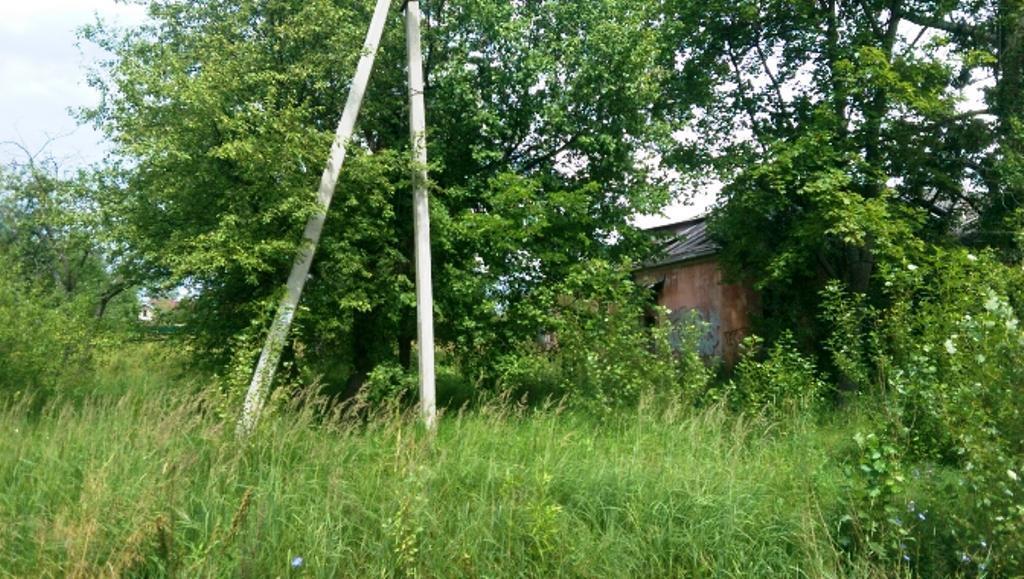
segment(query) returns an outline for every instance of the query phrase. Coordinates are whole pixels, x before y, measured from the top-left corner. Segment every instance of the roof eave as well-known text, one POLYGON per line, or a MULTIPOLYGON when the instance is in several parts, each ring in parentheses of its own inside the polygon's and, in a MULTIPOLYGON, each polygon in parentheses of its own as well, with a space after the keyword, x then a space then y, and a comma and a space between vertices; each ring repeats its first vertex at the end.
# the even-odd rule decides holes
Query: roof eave
POLYGON ((696 261, 717 255, 721 249, 715 248, 681 256, 675 256, 669 257, 656 261, 642 264, 634 270, 637 271, 651 270, 671 265, 677 265, 689 262, 696 261))

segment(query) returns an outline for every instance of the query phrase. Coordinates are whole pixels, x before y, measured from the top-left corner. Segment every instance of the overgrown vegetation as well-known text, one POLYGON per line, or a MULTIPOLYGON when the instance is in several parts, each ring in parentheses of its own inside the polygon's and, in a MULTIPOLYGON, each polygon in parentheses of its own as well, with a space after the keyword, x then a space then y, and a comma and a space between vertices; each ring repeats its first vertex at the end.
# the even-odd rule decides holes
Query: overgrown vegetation
POLYGON ((497 377, 496 390, 513 398, 536 402, 567 399, 569 403, 599 413, 634 405, 642 398, 656 396, 669 403, 694 402, 707 387, 712 374, 698 354, 698 341, 705 328, 698 318, 679 324, 670 323, 662 312, 657 312, 653 326, 645 327, 642 322, 651 305, 649 296, 631 280, 626 267, 593 260, 572 268, 564 281, 540 289, 526 314, 537 318, 523 320, 524 325, 544 328, 536 340, 520 343, 518 348, 497 357, 495 373, 497 377))
POLYGON ((1024 410, 1024 377, 1018 363, 1024 353, 1024 334, 1019 326, 1024 269, 1004 266, 990 254, 974 255, 962 249, 937 250, 920 263, 883 271, 889 306, 879 310, 833 286, 826 295, 826 316, 832 316, 836 330, 830 349, 844 375, 862 377, 864 390, 876 389, 875 396, 885 404, 877 426, 859 438, 863 453, 860 476, 866 486, 862 526, 867 546, 880 556, 915 551, 922 574, 952 573, 956 570, 1012 576, 1024 565, 1024 492, 1019 473, 1024 465, 1024 432, 1021 427, 1024 410), (954 506, 940 525, 929 521, 908 505, 934 504, 939 500, 954 506), (919 550, 920 542, 943 547, 919 550))
POLYGON ((239 446, 225 423, 202 411, 205 402, 190 395, 203 385, 182 383, 173 365, 152 363, 162 352, 148 349, 139 357, 106 370, 95 391, 79 406, 56 400, 32 417, 19 404, 0 411, 0 485, 0 568, 12 575, 343 576, 478 576, 517 573, 533 576, 581 575, 622 576, 832 576, 900 569, 898 560, 877 568, 860 559, 849 561, 833 542, 835 515, 844 511, 846 476, 832 457, 850 444, 851 423, 819 424, 799 417, 782 423, 732 416, 717 407, 697 414, 682 405, 643 405, 602 417, 551 407, 537 410, 495 403, 468 413, 448 413, 435 439, 424 434, 414 417, 382 409, 364 423, 321 418, 313 407, 291 408, 266 420, 250 446, 239 446))
MULTIPOLYGON (((73 305, 63 304, 58 300, 47 299, 44 291, 24 279, 18 266, 0 268, 0 332, 0 396, 4 399, 27 397, 41 397, 77 382, 82 378, 88 380, 91 366, 90 356, 94 337, 88 324, 80 318, 80 314, 73 305)), ((0 251, 0 260, 5 255, 0 251)))
POLYGON ((73 173, 26 149, 0 176, 0 574, 178 576, 502 576, 1021 576, 1024 572, 1024 214, 1021 209, 1024 96, 1024 4, 1019 0, 839 0, 443 2, 424 1, 439 362, 440 432, 430 437, 411 418, 417 384, 407 147, 400 35, 387 35, 344 177, 261 429, 241 444, 232 427, 315 184, 362 35, 368 2, 343 0, 150 1, 148 23, 129 31, 97 23, 81 33, 111 53, 92 77, 104 101, 81 115, 106 132, 115 149, 105 165, 73 173), (630 220, 713 175, 725 188, 709 225, 728 275, 759 289, 765 307, 735 369, 697 355, 703 324, 658 310, 630 273, 656 250, 630 220), (134 318, 140 295, 188 292, 190 305, 171 314, 180 334, 153 340, 134 318))

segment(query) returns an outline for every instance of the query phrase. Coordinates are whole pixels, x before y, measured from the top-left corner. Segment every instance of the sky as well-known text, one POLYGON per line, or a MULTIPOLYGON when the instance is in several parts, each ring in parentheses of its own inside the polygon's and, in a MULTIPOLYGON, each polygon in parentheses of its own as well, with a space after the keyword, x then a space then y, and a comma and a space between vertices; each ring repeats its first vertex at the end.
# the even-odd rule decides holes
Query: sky
MULTIPOLYGON (((72 113, 73 109, 92 106, 99 102, 99 94, 86 84, 87 67, 103 55, 102 51, 76 36, 77 29, 100 18, 109 23, 128 26, 142 22, 146 13, 142 7, 113 0, 0 0, 0 163, 25 160, 24 153, 10 143, 20 144, 33 153, 43 151, 43 156, 52 155, 66 171, 101 161, 107 149, 103 136, 88 126, 79 126, 72 113)), ((678 204, 671 206, 660 216, 637 216, 635 223, 642 227, 650 227, 699 215, 713 199, 713 194, 689 206, 678 204)))
MULTIPOLYGON (((75 32, 80 26, 94 22, 97 16, 112 23, 127 25, 142 21, 145 11, 139 6, 119 4, 112 0, 0 0, 0 143, 13 141, 36 153, 52 138, 45 151, 69 169, 100 161, 106 151, 102 136, 89 127, 80 127, 68 109, 98 104, 100 95, 86 84, 86 66, 102 55, 101 51, 83 40, 80 48, 75 32)), ((0 161, 24 160, 24 154, 10 144, 0 144, 0 161)))

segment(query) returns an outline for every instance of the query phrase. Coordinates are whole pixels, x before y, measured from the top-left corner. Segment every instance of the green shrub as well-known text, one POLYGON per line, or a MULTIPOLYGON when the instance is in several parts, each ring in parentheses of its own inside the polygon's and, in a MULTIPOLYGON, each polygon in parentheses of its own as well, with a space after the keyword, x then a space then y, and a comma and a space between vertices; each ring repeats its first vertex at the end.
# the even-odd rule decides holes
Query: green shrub
POLYGON ((887 305, 883 308, 869 308, 860 300, 833 289, 828 310, 839 322, 831 344, 837 366, 857 376, 873 376, 885 402, 879 414, 878 446, 885 449, 886 463, 935 475, 922 475, 906 493, 880 487, 880 473, 870 468, 857 470, 863 498, 857 511, 864 515, 861 525, 865 545, 890 545, 914 542, 922 555, 911 563, 916 571, 940 574, 988 572, 1003 576, 1020 573, 1024 567, 1024 405, 1024 334, 1019 323, 1024 287, 1024 274, 1019 267, 1000 264, 991 254, 972 255, 963 250, 936 249, 919 263, 882 269, 887 305), (904 536, 908 529, 891 524, 892 514, 928 496, 948 496, 943 524, 930 527, 929 531, 904 536), (867 329, 867 336, 846 335, 856 327, 867 329), (857 346, 837 348, 843 343, 857 346))
POLYGON ((654 327, 645 327, 643 321, 649 298, 631 279, 627 268, 597 261, 580 264, 564 281, 545 288, 538 297, 535 313, 547 331, 541 338, 501 357, 497 365, 500 389, 513 397, 525 397, 537 401, 551 398, 566 399, 575 405, 603 411, 625 404, 634 404, 649 395, 692 400, 707 387, 712 372, 699 356, 698 341, 705 330, 695 318, 672 324, 662 312, 654 327))
POLYGON ((418 380, 415 374, 407 371, 398 363, 385 363, 377 366, 370 372, 358 395, 360 399, 375 409, 388 404, 409 405, 414 404, 418 396, 418 380))
POLYGON ((745 339, 741 346, 744 354, 736 366, 733 378, 722 387, 718 394, 726 399, 730 405, 737 410, 759 413, 770 413, 811 409, 820 402, 828 390, 828 385, 819 375, 812 360, 801 354, 796 347, 792 334, 785 333, 768 348, 759 336, 751 336, 745 339))
POLYGON ((910 448, 917 455, 956 465, 962 472, 964 499, 973 507, 955 519, 957 536, 962 539, 978 538, 993 546, 989 566, 992 571, 1019 572, 1024 564, 1024 486, 1019 473, 1024 472, 1024 368, 1019 364, 1024 358, 1024 333, 1020 331, 1018 318, 1005 297, 988 288, 981 296, 982 308, 965 313, 950 335, 939 344, 937 340, 924 343, 907 364, 896 369, 891 382, 900 403, 897 418, 910 448))
POLYGON ((871 433, 865 434, 858 432, 852 437, 856 444, 854 451, 847 461, 846 471, 851 480, 856 481, 850 491, 850 510, 839 518, 839 544, 845 548, 869 553, 874 559, 905 567, 914 560, 909 546, 913 541, 915 522, 915 513, 906 514, 900 504, 905 492, 906 479, 901 451, 888 436, 871 433))
POLYGON ((497 365, 498 381, 498 390, 511 398, 537 403, 564 398, 566 394, 566 378, 557 353, 548 351, 543 347, 531 344, 523 345, 517 350, 500 358, 497 365))
POLYGON ((5 398, 20 397, 44 398, 60 388, 67 389, 83 381, 93 368, 93 343, 96 339, 76 304, 61 302, 36 288, 20 276, 18 269, 7 263, 0 271, 0 379, 0 395, 5 398))

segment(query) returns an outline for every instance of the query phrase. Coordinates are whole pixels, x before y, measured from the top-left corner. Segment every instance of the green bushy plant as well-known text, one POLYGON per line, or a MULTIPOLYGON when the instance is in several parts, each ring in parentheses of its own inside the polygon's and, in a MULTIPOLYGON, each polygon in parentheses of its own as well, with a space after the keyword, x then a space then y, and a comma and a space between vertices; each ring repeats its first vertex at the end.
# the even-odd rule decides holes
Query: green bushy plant
MULTIPOLYGON (((826 299, 828 314, 837 319, 837 332, 830 344, 837 367, 855 376, 870 376, 882 391, 884 400, 877 445, 886 450, 886 462, 936 474, 921 477, 916 483, 920 496, 947 496, 944 522, 914 537, 924 558, 913 562, 914 571, 941 574, 986 572, 1011 576, 1024 568, 1024 487, 1021 483, 1024 453, 1024 338, 1019 321, 1024 295, 1024 274, 1019 266, 1007 266, 988 253, 971 254, 965 250, 936 248, 917 262, 882 268, 886 306, 878 308, 867 307, 863 301, 835 289, 826 299), (867 333, 858 340, 843 334, 856 327, 867 333)), ((872 545, 907 544, 906 528, 891 524, 892 515, 911 499, 896 492, 880 494, 879 471, 858 469, 862 539, 872 545)))
POLYGON ((385 363, 377 366, 370 373, 359 394, 360 398, 373 407, 378 407, 387 403, 411 404, 416 399, 418 382, 417 377, 414 373, 408 371, 399 364, 395 363, 385 363))
POLYGON ((516 351, 500 357, 497 364, 498 389, 516 399, 523 399, 535 403, 565 396, 564 373, 557 355, 546 350, 544 346, 531 344, 520 345, 516 351))
POLYGON ((831 329, 831 334, 825 339, 824 347, 836 372, 836 377, 845 390, 867 390, 884 379, 884 365, 880 361, 883 351, 878 342, 879 334, 876 330, 880 319, 878 308, 873 305, 865 294, 848 292, 842 283, 834 280, 827 284, 821 295, 821 312, 819 316, 831 329))
POLYGON ((947 338, 939 342, 937 337, 921 345, 906 364, 896 369, 891 381, 899 403, 897 419, 909 448, 917 455, 955 465, 961 473, 964 508, 954 516, 955 534, 963 546, 982 540, 993 546, 990 570, 1009 573, 1024 570, 1024 489, 1020 474, 1024 466, 1024 371, 1020 364, 1024 357, 1024 333, 1020 331, 1018 318, 1007 298, 988 288, 978 295, 981 306, 964 313, 947 338))
POLYGON ((514 396, 567 398, 576 405, 602 410, 637 402, 646 394, 692 399, 707 386, 712 373, 699 355, 698 343, 705 330, 696 318, 673 323, 661 311, 653 328, 643 325, 650 298, 631 280, 627 266, 593 260, 579 265, 562 282, 546 287, 538 293, 534 312, 547 332, 534 342, 522 346, 498 360, 499 385, 514 396))
POLYGON ((910 551, 916 526, 913 512, 908 516, 901 507, 900 502, 906 490, 906 478, 902 452, 886 434, 857 432, 853 438, 856 446, 846 466, 846 474, 856 483, 851 490, 850 510, 839 518, 838 544, 847 549, 859 549, 868 553, 875 559, 904 567, 913 560, 910 551))
POLYGON ((768 413, 809 409, 820 402, 828 390, 828 385, 820 376, 813 361, 798 351, 792 334, 785 333, 768 348, 762 338, 750 335, 742 344, 744 355, 736 366, 733 378, 722 387, 717 394, 725 398, 737 410, 768 413))
POLYGON ((0 348, 0 395, 7 397, 28 397, 43 398, 61 388, 67 389, 80 382, 93 368, 94 346, 97 338, 75 303, 62 302, 34 285, 21 275, 18 268, 8 262, 0 271, 0 348))

